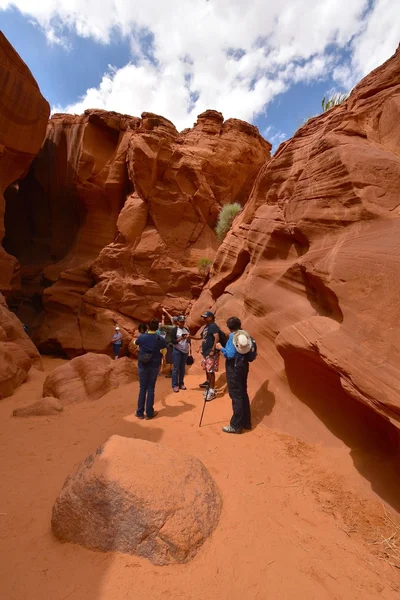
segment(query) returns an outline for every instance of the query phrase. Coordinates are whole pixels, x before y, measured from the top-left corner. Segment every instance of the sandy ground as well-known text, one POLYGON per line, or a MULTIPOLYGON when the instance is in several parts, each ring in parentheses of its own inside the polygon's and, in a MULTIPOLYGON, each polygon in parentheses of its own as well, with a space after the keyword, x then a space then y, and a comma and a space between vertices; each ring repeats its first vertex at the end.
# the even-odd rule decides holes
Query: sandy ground
MULTIPOLYGON (((261 404, 255 412, 253 431, 239 436, 222 434, 221 428, 230 418, 230 400, 224 396, 207 405, 203 427, 198 427, 203 399, 197 387, 202 376, 195 370, 187 378, 188 392, 171 393, 170 381, 162 377, 158 381, 156 406, 160 415, 152 421, 138 421, 134 415, 137 384, 120 387, 97 401, 70 405, 59 417, 12 418, 12 409, 32 403, 39 397, 45 373, 32 370, 28 380, 13 397, 0 401, 0 599, 5 600, 148 600, 278 599, 339 600, 398 599, 400 595, 400 572, 396 567, 396 544, 389 537, 399 531, 394 511, 372 492, 373 485, 355 467, 348 447, 325 448, 308 444, 295 437, 270 429, 261 404), (197 456, 213 475, 223 497, 223 509, 219 526, 191 563, 179 566, 155 567, 145 560, 132 556, 94 552, 71 544, 62 544, 53 538, 50 527, 52 505, 68 474, 112 434, 155 441, 197 456)), ((60 364, 61 360, 46 358, 45 369, 47 373, 60 364)))

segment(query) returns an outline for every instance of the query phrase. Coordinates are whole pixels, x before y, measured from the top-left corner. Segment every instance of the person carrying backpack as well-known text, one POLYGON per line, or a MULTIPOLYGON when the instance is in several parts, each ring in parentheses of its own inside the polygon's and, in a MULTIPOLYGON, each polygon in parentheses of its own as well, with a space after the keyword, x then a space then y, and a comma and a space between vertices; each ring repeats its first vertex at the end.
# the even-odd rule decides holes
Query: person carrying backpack
POLYGON ((231 332, 225 347, 220 346, 220 350, 226 359, 226 374, 228 390, 232 403, 233 414, 229 425, 222 428, 223 432, 240 434, 243 429, 251 430, 251 419, 250 402, 247 390, 247 382, 249 370, 249 363, 256 359, 257 353, 256 341, 252 339, 247 332, 241 329, 241 322, 239 318, 235 317, 230 317, 227 321, 227 326, 230 332, 231 332))
POLYGON ((136 415, 139 419, 152 419, 157 415, 157 411, 154 411, 154 404, 155 386, 161 363, 162 357, 162 353, 166 352, 167 345, 165 341, 161 336, 157 335, 157 330, 159 326, 158 319, 151 319, 147 332, 142 334, 135 340, 134 344, 139 347, 138 362, 139 384, 139 390, 138 405, 136 415))

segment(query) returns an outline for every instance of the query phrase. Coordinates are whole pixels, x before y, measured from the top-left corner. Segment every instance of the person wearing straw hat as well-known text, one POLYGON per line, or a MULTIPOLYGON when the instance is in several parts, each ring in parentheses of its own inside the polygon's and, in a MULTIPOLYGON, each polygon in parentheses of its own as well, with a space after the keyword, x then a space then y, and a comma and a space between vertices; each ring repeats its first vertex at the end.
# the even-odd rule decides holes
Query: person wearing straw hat
POLYGON ((251 338, 247 332, 241 329, 241 320, 237 317, 232 317, 227 320, 227 324, 230 334, 225 348, 221 347, 219 348, 226 359, 226 374, 228 390, 232 403, 233 414, 229 425, 222 428, 223 432, 240 434, 244 429, 251 430, 251 419, 250 402, 247 390, 247 382, 249 370, 249 363, 255 359, 256 355, 256 346, 255 341, 251 338))

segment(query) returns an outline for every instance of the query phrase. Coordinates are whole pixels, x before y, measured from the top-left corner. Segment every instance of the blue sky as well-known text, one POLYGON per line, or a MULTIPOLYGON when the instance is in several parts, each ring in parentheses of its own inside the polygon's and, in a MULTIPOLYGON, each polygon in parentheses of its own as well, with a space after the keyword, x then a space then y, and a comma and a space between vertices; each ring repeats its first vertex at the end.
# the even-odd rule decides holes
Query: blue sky
POLYGON ((274 146, 294 133, 305 119, 320 112, 322 97, 334 91, 348 90, 363 76, 394 53, 400 38, 400 2, 396 0, 325 0, 316 7, 313 0, 285 0, 269 3, 264 0, 255 0, 248 6, 248 0, 176 0, 174 11, 161 0, 148 0, 145 6, 126 0, 78 0, 61 2, 57 0, 0 0, 0 28, 31 69, 44 95, 55 109, 79 113, 86 108, 97 107, 138 115, 143 111, 157 112, 171 119, 179 129, 192 125, 198 113, 208 108, 220 109, 226 118, 237 117, 253 122, 274 146))

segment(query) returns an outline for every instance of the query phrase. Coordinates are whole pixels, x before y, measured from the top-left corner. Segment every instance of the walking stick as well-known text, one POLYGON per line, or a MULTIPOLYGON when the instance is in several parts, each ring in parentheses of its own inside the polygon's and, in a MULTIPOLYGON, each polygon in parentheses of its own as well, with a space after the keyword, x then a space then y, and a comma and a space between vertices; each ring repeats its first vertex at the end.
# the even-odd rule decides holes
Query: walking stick
POLYGON ((204 403, 203 407, 199 424, 199 427, 201 427, 202 422, 204 413, 205 411, 206 403, 207 403, 210 386, 210 384, 208 380, 208 384, 205 397, 204 399, 204 403))

